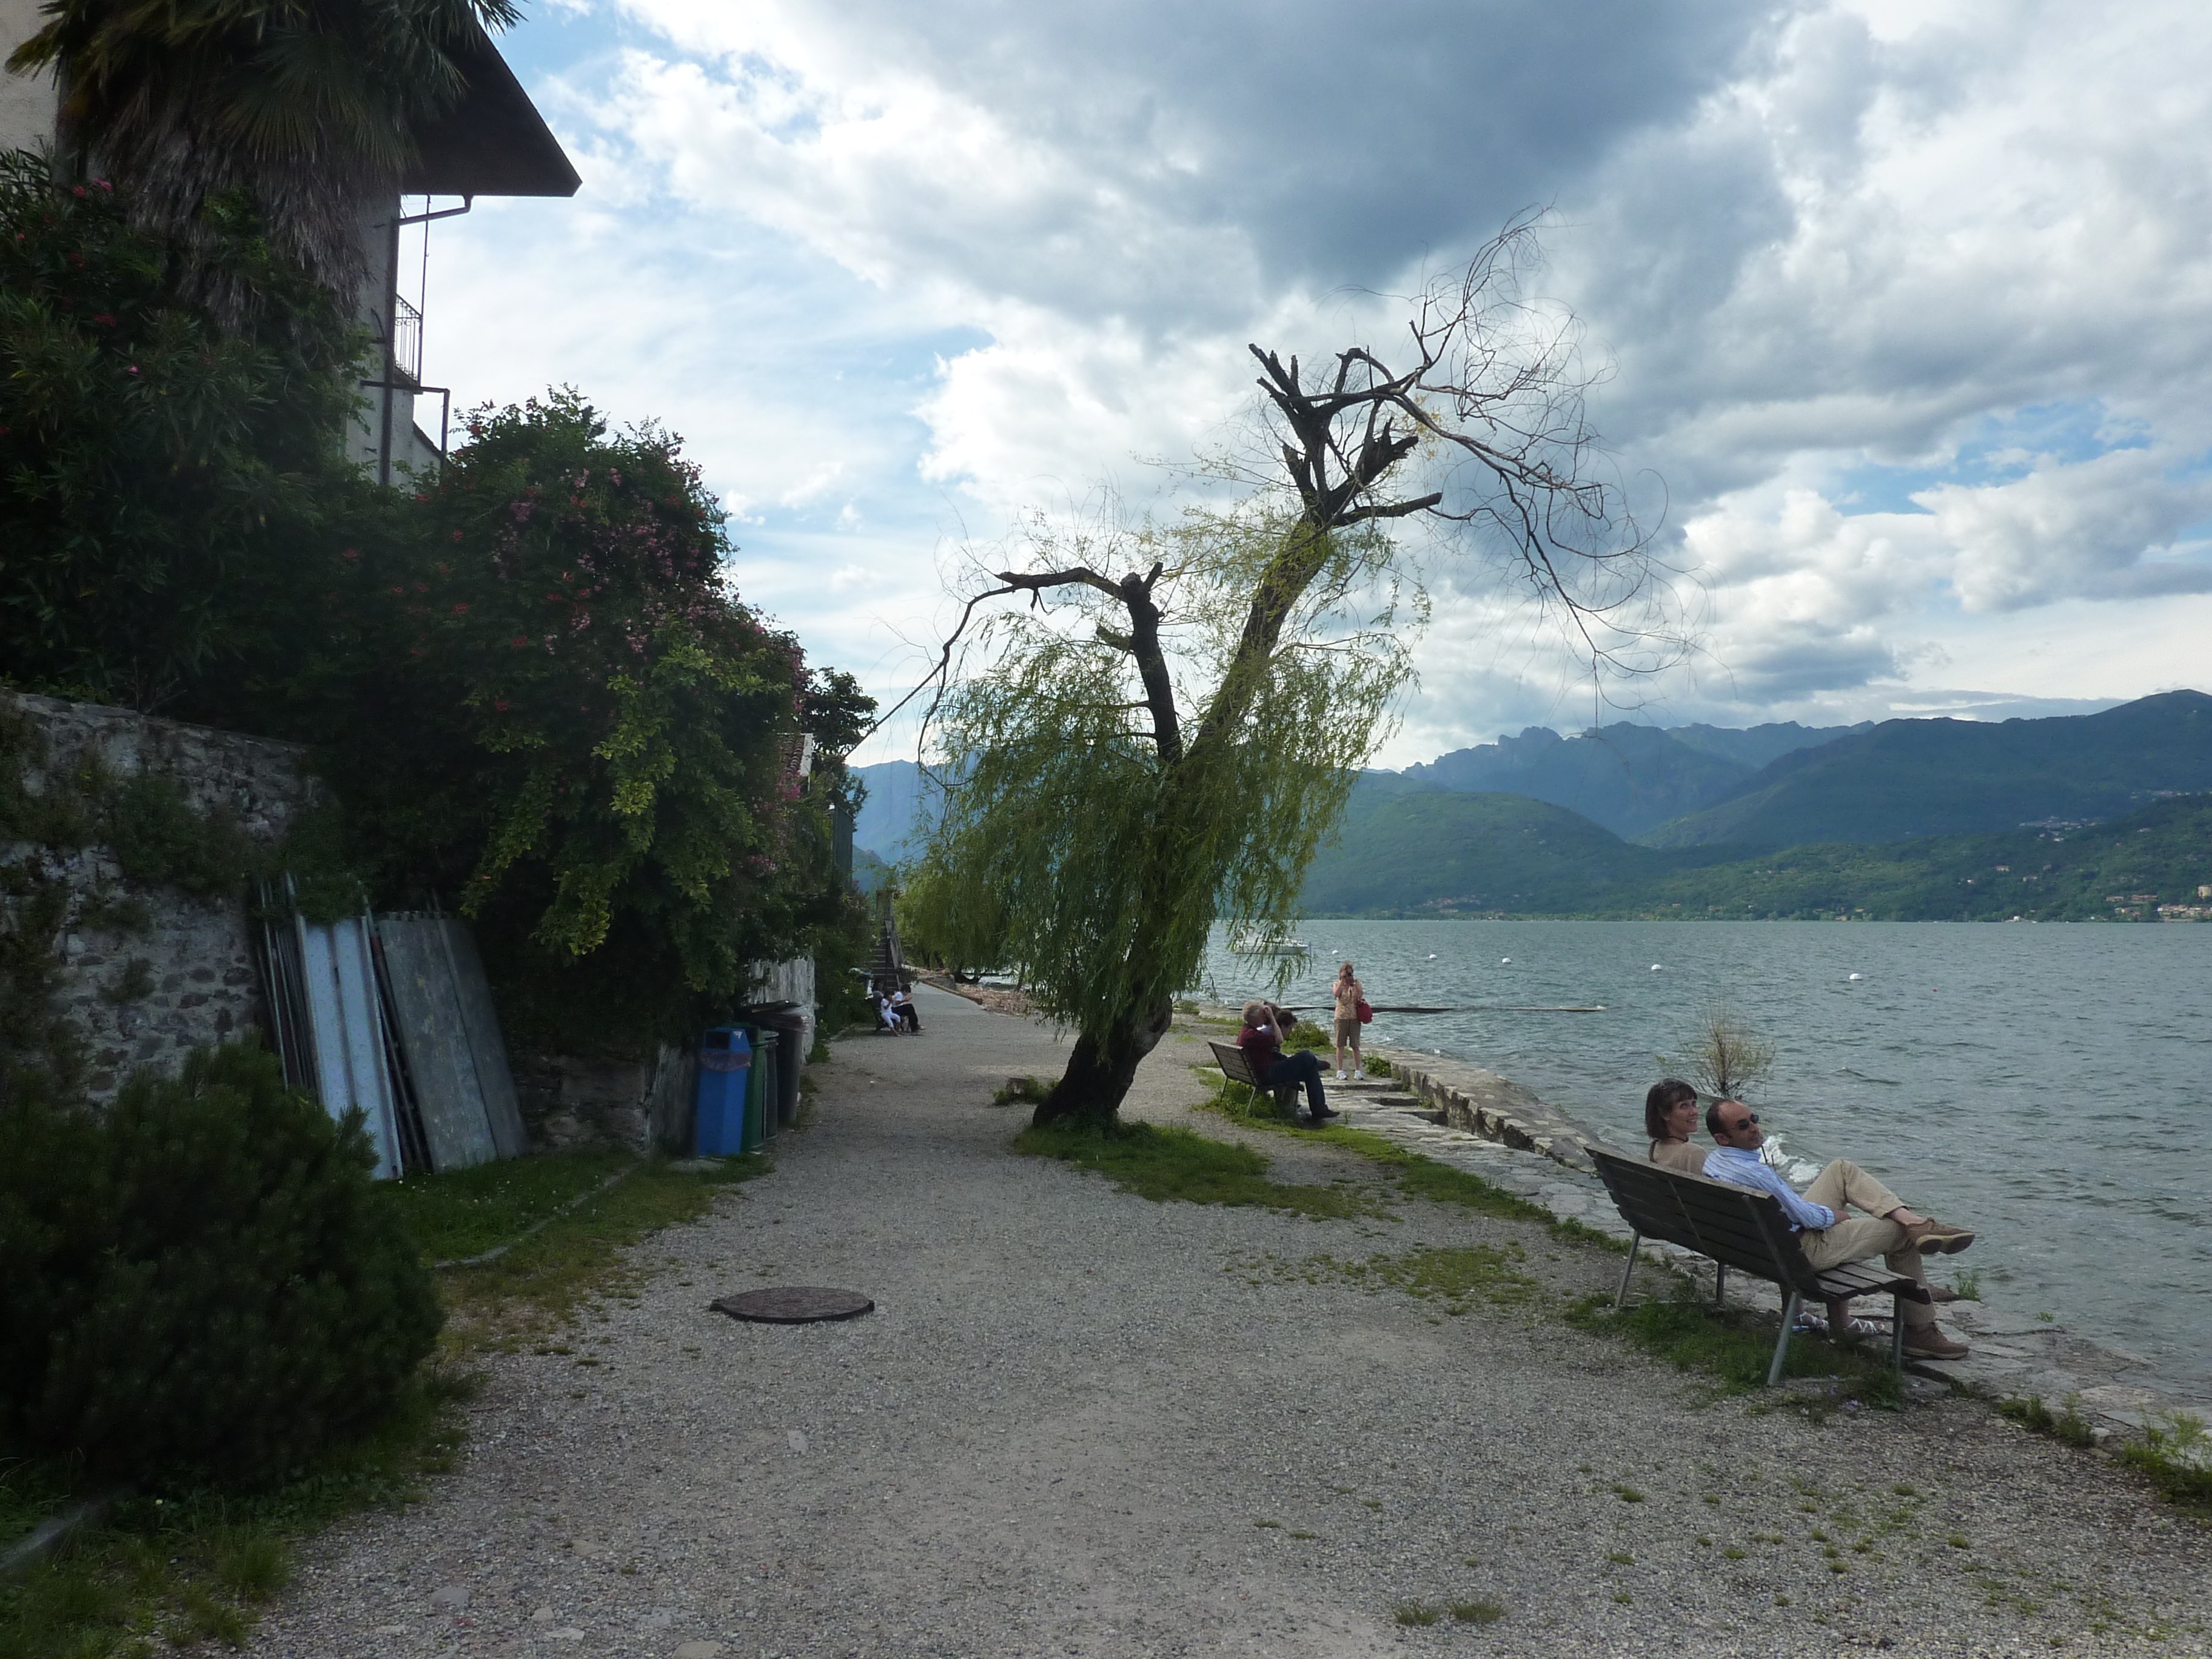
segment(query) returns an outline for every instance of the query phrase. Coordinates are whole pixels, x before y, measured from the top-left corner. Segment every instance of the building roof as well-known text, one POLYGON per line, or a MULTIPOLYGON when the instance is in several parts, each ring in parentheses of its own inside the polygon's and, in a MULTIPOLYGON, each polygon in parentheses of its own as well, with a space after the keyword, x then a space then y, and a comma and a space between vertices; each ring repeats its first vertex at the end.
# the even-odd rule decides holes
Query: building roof
POLYGON ((489 36, 474 29, 469 41, 453 53, 468 86, 456 106, 422 125, 416 132, 417 155, 402 175, 402 193, 452 196, 570 197, 580 187, 580 176, 489 36))

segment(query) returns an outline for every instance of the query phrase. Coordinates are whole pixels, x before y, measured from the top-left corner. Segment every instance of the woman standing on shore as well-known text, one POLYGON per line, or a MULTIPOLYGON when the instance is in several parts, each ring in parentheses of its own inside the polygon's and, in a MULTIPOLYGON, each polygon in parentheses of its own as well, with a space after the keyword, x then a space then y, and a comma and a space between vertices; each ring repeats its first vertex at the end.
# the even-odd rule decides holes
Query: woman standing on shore
POLYGON ((1336 1078, 1340 1083, 1362 1072, 1360 1010, 1365 1000, 1364 988, 1354 974, 1354 964, 1347 960, 1342 963, 1333 988, 1336 1078), (1346 1065, 1346 1048, 1350 1048, 1352 1070, 1347 1074, 1346 1065))

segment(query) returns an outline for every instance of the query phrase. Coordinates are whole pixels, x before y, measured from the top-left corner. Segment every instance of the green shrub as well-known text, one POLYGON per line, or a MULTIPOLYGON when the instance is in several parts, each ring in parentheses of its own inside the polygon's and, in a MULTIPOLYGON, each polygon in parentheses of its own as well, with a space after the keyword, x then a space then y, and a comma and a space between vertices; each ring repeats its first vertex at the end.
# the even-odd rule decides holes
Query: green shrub
POLYGON ((0 1107, 0 1445, 38 1455, 81 1460, 94 1476, 158 1487, 204 1481, 240 1486, 266 1482, 368 1428, 391 1408, 441 1322, 434 1290, 411 1242, 373 1193, 373 1157, 357 1118, 342 1125, 284 1087, 279 1062, 246 1043, 196 1052, 174 1080, 139 1073, 103 1115, 21 1100, 0 1107))
POLYGON ((227 277, 261 299, 258 323, 242 334, 227 334, 174 290, 173 246, 132 223, 123 194, 100 180, 58 186, 48 160, 27 151, 0 152, 0 678, 40 690, 143 708, 167 703, 210 664, 248 648, 243 599, 360 485, 343 458, 337 437, 353 404, 358 340, 343 308, 272 256, 252 217, 236 199, 209 200, 202 214, 207 248, 227 277))

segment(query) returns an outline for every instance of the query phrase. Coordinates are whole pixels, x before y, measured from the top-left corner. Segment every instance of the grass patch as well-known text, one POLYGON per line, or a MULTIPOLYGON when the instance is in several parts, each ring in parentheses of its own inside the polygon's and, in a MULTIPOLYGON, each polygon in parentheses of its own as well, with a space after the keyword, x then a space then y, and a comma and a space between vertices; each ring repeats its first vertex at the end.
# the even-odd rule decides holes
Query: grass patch
MULTIPOLYGON (((119 1502, 100 1522, 71 1534, 53 1554, 0 1586, 0 1659, 103 1659, 110 1654, 151 1655, 155 1643, 180 1647, 208 1639, 239 1647, 250 1638, 258 1608, 291 1579, 293 1551, 301 1540, 347 1513, 417 1501, 422 1475, 450 1470, 465 1436, 459 1407, 477 1389, 480 1379, 432 1368, 419 1375, 392 1417, 366 1439, 330 1454, 272 1491, 246 1495, 212 1492, 119 1502)), ((0 1537, 13 1538, 73 1500, 67 1478, 52 1467, 18 1463, 0 1471, 0 1537)))
POLYGON ((2212 1511, 2212 1441, 2203 1419, 2186 1412, 2175 1412, 2161 1419, 2146 1423, 2144 1441, 2126 1444, 2116 1454, 2117 1461, 2144 1475, 2167 1499, 2193 1508, 2212 1511))
POLYGON ((1107 1128, 1067 1124, 1029 1127, 1014 1138, 1014 1149, 1024 1154, 1048 1157, 1104 1174, 1118 1189, 1151 1200, 1267 1207, 1316 1218, 1342 1218, 1379 1213, 1379 1207, 1370 1194, 1338 1185, 1297 1185, 1269 1182, 1265 1174, 1268 1160, 1250 1148, 1213 1140, 1189 1130, 1128 1122, 1107 1128))
POLYGON ((2039 1397, 2008 1398, 1999 1402, 1997 1408, 2002 1415, 2035 1432, 2040 1433, 2081 1449, 2094 1444, 2093 1426, 2079 1410, 2079 1395, 2066 1395, 2059 1412, 2053 1413, 2039 1397))
POLYGON ((633 1153, 592 1149, 495 1161, 464 1170, 379 1183, 374 1190, 380 1202, 397 1212, 430 1263, 465 1259, 516 1239, 529 1227, 557 1214, 562 1207, 639 1162, 633 1153))
POLYGON ((1050 1085, 1034 1076, 1011 1079, 993 1094, 990 1103, 996 1107, 1019 1103, 1041 1104, 1049 1093, 1050 1085))
POLYGON ((1478 1301, 1496 1304, 1522 1303, 1541 1293, 1536 1282, 1516 1269, 1526 1255, 1516 1244, 1502 1247, 1419 1247, 1399 1255, 1377 1255, 1359 1261, 1321 1254, 1294 1263, 1271 1255, 1245 1265, 1256 1285, 1264 1276, 1276 1282, 1340 1282, 1361 1285, 1373 1291, 1396 1291, 1419 1299, 1442 1301, 1448 1314, 1461 1316, 1478 1301))
MULTIPOLYGON (((711 1160, 703 1169, 678 1169, 657 1158, 638 1164, 621 1179, 566 1212, 558 1212, 542 1230, 521 1240, 495 1261, 441 1273, 439 1280, 449 1317, 442 1340, 451 1351, 465 1353, 495 1346, 513 1352, 526 1340, 573 1317, 590 1297, 633 1296, 652 1270, 648 1265, 625 1259, 623 1252, 655 1231, 703 1216, 725 1188, 769 1172, 773 1166, 764 1156, 711 1160)), ((462 1182, 482 1169, 428 1178, 427 1182, 462 1182)), ((607 1154, 577 1154, 575 1163, 586 1169, 607 1154)))
MULTIPOLYGON (((1771 1330, 1759 1328, 1733 1310, 1716 1310, 1699 1299, 1695 1288, 1685 1283, 1675 1298, 1647 1300, 1616 1314, 1608 1296, 1595 1293, 1568 1306, 1567 1322, 1581 1329, 1615 1334, 1684 1370, 1712 1376, 1730 1393, 1763 1387, 1775 1343, 1771 1330)), ((1893 1407, 1900 1402, 1902 1390, 1886 1355, 1838 1347, 1809 1332, 1791 1338, 1784 1367, 1784 1376, 1837 1376, 1847 1395, 1868 1405, 1893 1407)))
POLYGON ((1483 1626, 1493 1624, 1504 1618, 1505 1608, 1492 1599, 1451 1602, 1449 1609, 1452 1618, 1461 1622, 1483 1626))
POLYGON ((1423 1603, 1413 1602, 1400 1605, 1394 1612, 1394 1621, 1401 1626, 1431 1626, 1438 1623, 1443 1616, 1442 1610, 1423 1603))
POLYGON ((1200 1107, 1242 1124, 1344 1148, 1388 1170, 1404 1194, 1451 1205, 1496 1218, 1551 1222, 1550 1212, 1475 1176, 1414 1153, 1374 1133, 1334 1124, 1313 1129, 1275 1115, 1271 1097, 1225 1079, 1200 1107))

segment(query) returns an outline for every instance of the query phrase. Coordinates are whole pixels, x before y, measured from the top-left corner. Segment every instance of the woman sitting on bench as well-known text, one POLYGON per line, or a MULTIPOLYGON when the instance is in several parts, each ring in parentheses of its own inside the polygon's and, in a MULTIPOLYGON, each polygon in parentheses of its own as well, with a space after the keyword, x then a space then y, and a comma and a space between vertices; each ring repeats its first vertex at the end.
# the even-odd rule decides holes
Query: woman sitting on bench
POLYGON ((1701 1117, 1697 1089, 1680 1079, 1662 1079, 1646 1093, 1645 1125, 1651 1141, 1648 1154, 1650 1162, 1691 1175, 1703 1175, 1709 1149, 1695 1145, 1691 1139, 1701 1117))
POLYGON ((1310 1049, 1285 1054, 1281 1044, 1294 1022, 1285 1011, 1263 1001, 1252 1001, 1243 1006, 1243 1025, 1237 1040, 1256 1079, 1267 1089, 1286 1083, 1304 1083, 1312 1121, 1317 1126, 1339 1115, 1326 1107, 1321 1057, 1310 1049))

